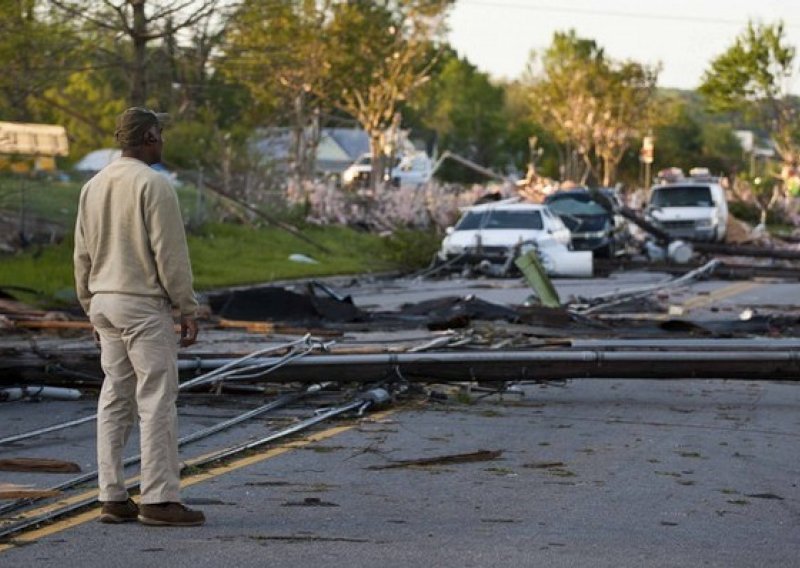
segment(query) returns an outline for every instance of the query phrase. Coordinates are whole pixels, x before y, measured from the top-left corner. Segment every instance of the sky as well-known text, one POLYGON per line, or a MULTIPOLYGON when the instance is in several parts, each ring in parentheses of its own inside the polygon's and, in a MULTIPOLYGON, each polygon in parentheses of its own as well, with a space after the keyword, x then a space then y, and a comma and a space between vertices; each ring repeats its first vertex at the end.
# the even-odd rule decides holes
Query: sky
MULTIPOLYGON (((786 42, 799 49, 795 65, 800 67, 800 0, 671 0, 667 2, 644 2, 640 0, 457 0, 449 19, 449 41, 459 54, 494 78, 517 79, 523 73, 531 50, 542 50, 550 45, 554 32, 574 29, 579 37, 595 40, 612 59, 631 59, 640 63, 662 65, 658 86, 669 88, 696 89, 701 82, 703 74, 714 58, 727 50, 744 30, 749 19, 767 24, 784 21, 786 42)), ((791 92, 800 93, 800 77, 790 85, 791 92)))

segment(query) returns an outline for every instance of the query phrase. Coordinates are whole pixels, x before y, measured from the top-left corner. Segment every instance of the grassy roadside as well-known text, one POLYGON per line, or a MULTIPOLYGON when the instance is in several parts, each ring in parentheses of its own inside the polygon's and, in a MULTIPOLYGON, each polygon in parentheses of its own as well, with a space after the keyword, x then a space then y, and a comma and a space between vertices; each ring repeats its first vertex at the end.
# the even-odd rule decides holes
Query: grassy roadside
MULTIPOLYGON (((324 252, 282 230, 274 228, 257 228, 227 224, 208 224, 199 234, 189 235, 189 245, 197 291, 231 286, 305 277, 376 272, 409 267, 399 260, 396 241, 342 227, 305 227, 304 234, 330 250, 330 254, 324 252), (315 263, 294 262, 288 259, 291 254, 301 254, 314 259, 315 263)), ((20 299, 38 303, 71 302, 74 297, 72 267, 72 236, 57 245, 39 247, 20 254, 0 256, 0 286, 28 287, 43 294, 39 297, 21 293, 20 299)))
MULTIPOLYGON (((426 266, 441 240, 436 234, 402 229, 387 237, 339 226, 298 225, 304 236, 331 252, 326 252, 283 230, 271 226, 255 228, 233 223, 208 222, 188 235, 196 289, 200 291, 232 286, 307 277, 417 269, 426 266), (294 262, 288 259, 293 253, 310 257, 315 263, 294 262)), ((72 232, 81 182, 76 181, 62 182, 0 176, 0 214, 11 220, 0 227, 12 236, 17 233, 21 202, 25 204, 25 217, 30 219, 29 227, 33 226, 34 219, 41 219, 57 225, 63 238, 56 244, 33 244, 16 254, 0 254, 0 287, 28 288, 40 293, 34 294, 9 290, 21 300, 41 305, 55 305, 74 302, 72 262, 72 232)), ((196 188, 185 183, 177 191, 185 221, 195 221, 199 205, 196 188)), ((213 219, 216 212, 214 196, 206 196, 200 212, 213 219)))

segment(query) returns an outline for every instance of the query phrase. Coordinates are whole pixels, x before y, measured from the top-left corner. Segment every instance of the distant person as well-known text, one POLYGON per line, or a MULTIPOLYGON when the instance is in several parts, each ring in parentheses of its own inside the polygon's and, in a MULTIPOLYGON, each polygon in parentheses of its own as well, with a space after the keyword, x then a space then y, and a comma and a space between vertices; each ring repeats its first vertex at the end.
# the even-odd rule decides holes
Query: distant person
POLYGON ((164 141, 161 133, 166 116, 140 107, 126 109, 117 119, 115 135, 123 154, 88 181, 81 191, 75 231, 74 266, 78 299, 93 325, 101 350, 101 364, 105 375, 98 403, 97 438, 101 522, 119 523, 139 520, 142 524, 188 526, 204 524, 205 516, 180 504, 176 398, 178 393, 177 342, 171 310, 174 305, 180 312, 181 346, 194 344, 199 329, 195 318, 198 305, 192 286, 192 275, 183 223, 176 194, 166 179, 149 166, 160 162, 164 141), (128 497, 121 456, 138 412, 140 425, 141 451, 140 507, 128 497))

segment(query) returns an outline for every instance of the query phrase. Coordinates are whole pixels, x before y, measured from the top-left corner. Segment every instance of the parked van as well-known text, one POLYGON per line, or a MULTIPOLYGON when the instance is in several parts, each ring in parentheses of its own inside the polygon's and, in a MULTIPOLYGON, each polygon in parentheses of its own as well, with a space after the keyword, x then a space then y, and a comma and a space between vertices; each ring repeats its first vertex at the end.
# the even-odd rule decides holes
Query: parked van
POLYGON ((418 186, 429 181, 432 174, 433 163, 429 156, 424 152, 417 152, 413 154, 403 156, 397 165, 391 170, 391 183, 397 187, 404 186, 418 186))
POLYGON ((649 221, 675 238, 689 240, 719 242, 724 241, 727 229, 728 208, 724 190, 716 180, 704 181, 693 178, 687 178, 676 182, 652 186, 649 194, 645 214, 649 221))

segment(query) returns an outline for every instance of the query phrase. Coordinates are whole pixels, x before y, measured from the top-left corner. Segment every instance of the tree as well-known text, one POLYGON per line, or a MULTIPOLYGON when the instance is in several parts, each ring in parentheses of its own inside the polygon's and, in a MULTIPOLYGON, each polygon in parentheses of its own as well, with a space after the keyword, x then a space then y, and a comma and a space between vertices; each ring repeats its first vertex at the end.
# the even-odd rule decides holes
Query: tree
MULTIPOLYGON (((508 123, 505 111, 505 94, 502 86, 492 84, 487 74, 478 71, 475 66, 451 51, 444 51, 439 62, 431 73, 431 78, 415 95, 410 102, 405 118, 434 133, 439 150, 449 150, 486 167, 496 169, 506 168, 512 157, 505 144, 508 137, 508 123)), ((442 168, 441 177, 463 181, 475 181, 484 177, 457 164, 445 163, 442 168)))
POLYGON ((628 61, 620 64, 612 63, 598 83, 598 110, 595 120, 593 135, 594 151, 600 162, 594 172, 597 178, 602 180, 602 185, 607 187, 614 184, 618 167, 633 138, 652 121, 651 114, 659 69, 628 61))
POLYGON ((385 151, 393 142, 387 132, 398 131, 400 124, 399 106, 429 78, 434 60, 430 57, 431 47, 444 33, 444 15, 452 0, 384 0, 380 2, 341 2, 334 5, 330 24, 326 27, 327 51, 330 57, 330 71, 336 94, 332 102, 338 108, 356 119, 369 136, 372 156, 372 170, 371 183, 373 190, 385 168, 385 151))
POLYGON ((226 76, 245 85, 252 97, 266 114, 282 122, 285 116, 292 130, 290 173, 298 182, 307 178, 314 173, 315 152, 320 136, 320 116, 329 109, 332 95, 327 84, 330 65, 326 59, 324 36, 321 31, 329 12, 329 2, 317 2, 313 0, 297 0, 284 2, 247 1, 240 6, 234 14, 229 25, 220 66, 226 76))
POLYGON ((530 89, 530 105, 533 117, 550 131, 562 145, 561 166, 561 178, 585 183, 592 168, 590 153, 592 149, 595 125, 598 114, 597 84, 607 64, 604 52, 594 40, 578 38, 573 29, 568 32, 556 32, 550 46, 542 54, 532 53, 524 78, 530 89))
POLYGON ((48 113, 36 108, 36 102, 48 88, 58 84, 81 63, 75 56, 80 41, 72 27, 55 20, 48 9, 35 0, 0 1, 0 58, 3 62, 3 72, 0 76, 0 112, 6 120, 34 121, 48 118, 48 113))
POLYGON ((103 0, 99 2, 94 0, 51 0, 52 4, 62 11, 65 16, 83 23, 87 32, 110 35, 115 38, 124 37, 128 43, 115 42, 115 49, 107 49, 101 43, 96 47, 109 59, 110 63, 124 69, 130 78, 129 103, 134 106, 146 106, 148 102, 148 69, 152 61, 148 45, 156 41, 172 42, 179 31, 189 28, 206 19, 220 8, 223 0, 103 0))
POLYGON ((534 117, 552 132, 563 145, 562 164, 562 177, 585 184, 590 174, 605 185, 613 184, 619 164, 637 133, 647 128, 659 69, 630 61, 618 62, 609 59, 595 41, 579 38, 573 30, 567 32, 556 32, 551 45, 541 56, 533 52, 525 78, 530 86, 530 104, 534 117))
POLYGON ((705 98, 710 109, 714 112, 738 112, 757 123, 762 129, 770 134, 778 152, 785 164, 796 166, 800 160, 799 128, 797 117, 798 108, 796 99, 790 95, 789 90, 794 72, 795 48, 786 43, 783 23, 768 25, 749 22, 745 31, 736 38, 732 46, 712 61, 710 67, 705 73, 699 91, 705 98))

